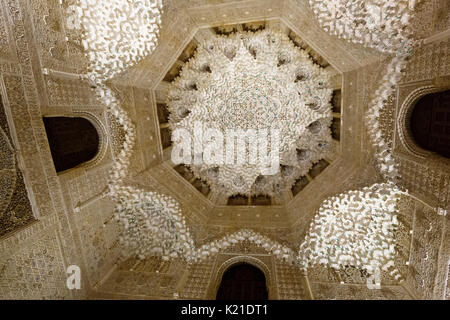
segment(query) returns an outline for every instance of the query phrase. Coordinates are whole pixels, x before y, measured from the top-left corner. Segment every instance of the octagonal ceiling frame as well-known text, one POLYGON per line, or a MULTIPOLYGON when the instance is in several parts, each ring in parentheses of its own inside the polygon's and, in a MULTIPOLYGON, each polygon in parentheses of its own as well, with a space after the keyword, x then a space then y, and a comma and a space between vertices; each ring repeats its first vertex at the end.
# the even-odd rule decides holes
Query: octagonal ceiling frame
MULTIPOLYGON (((342 76, 342 109, 341 124, 346 118, 345 114, 346 106, 345 99, 346 95, 344 86, 346 75, 349 70, 356 70, 368 64, 361 64, 350 54, 346 54, 346 48, 339 46, 336 48, 330 48, 326 46, 324 50, 307 36, 290 20, 294 18, 295 13, 299 14, 300 6, 295 6, 296 10, 292 11, 286 15, 287 6, 292 4, 292 0, 283 0, 281 7, 278 8, 262 15, 251 15, 244 13, 244 17, 241 10, 241 16, 223 20, 196 23, 195 18, 188 14, 191 28, 183 28, 187 35, 184 41, 178 45, 178 49, 176 49, 169 59, 165 59, 164 68, 159 71, 159 76, 153 79, 150 89, 152 93, 152 111, 156 113, 156 90, 171 67, 176 62, 186 46, 191 42, 199 30, 216 26, 228 25, 260 21, 272 21, 277 20, 287 26, 320 55, 342 76), (330 51, 334 52, 337 49, 346 56, 351 66, 350 68, 342 68, 340 64, 332 57, 328 54, 330 51)), ((341 141, 339 148, 339 155, 327 169, 330 170, 337 161, 343 161, 341 156, 344 149, 344 143, 341 141)), ((282 206, 289 211, 293 210, 297 197, 295 197, 282 206)), ((163 159, 163 153, 160 132, 156 130, 160 147, 160 159, 163 159)), ((185 13, 194 10, 198 13, 198 7, 184 9, 181 13, 185 13)), ((229 10, 232 4, 221 4, 222 9, 229 10)), ((202 195, 203 198, 209 202, 213 209, 219 207, 202 195)), ((324 36, 334 40, 336 39, 328 35, 319 27, 318 27, 324 36)), ((303 19, 315 20, 313 16, 310 18, 300 13, 303 19)), ((193 186, 186 181, 193 192, 199 193, 193 186)), ((220 5, 210 5, 201 9, 210 9, 220 5)), ((155 117, 154 122, 155 128, 159 128, 159 123, 155 117)), ((247 6, 257 3, 254 1, 246 1, 247 6)), ((258 6, 264 8, 267 1, 262 2, 257 1, 263 5, 258 6)), ((160 50, 157 50, 149 57, 153 57, 160 50)), ((339 41, 333 41, 334 44, 339 43, 339 41)), ((351 166, 352 168, 359 165, 355 163, 355 166, 351 166)), ((300 21, 304 24, 306 21, 300 21)), ((255 208, 261 209, 260 206, 255 208)), ((252 207, 247 208, 252 210, 252 207)), ((181 176, 180 179, 184 180, 181 176)))
MULTIPOLYGON (((166 82, 163 80, 165 76, 178 61, 180 56, 188 45, 195 39, 199 31, 204 30, 208 30, 213 27, 203 26, 202 27, 194 28, 194 32, 185 40, 181 49, 177 50, 175 57, 169 61, 173 61, 172 64, 167 64, 164 72, 160 77, 153 90, 154 93, 163 82, 166 82)), ((285 20, 277 17, 264 20, 266 22, 276 22, 285 27, 292 32, 296 33, 297 32, 287 25, 285 20)), ((166 153, 167 147, 165 150, 160 142, 159 147, 164 163, 169 163, 173 166, 168 157, 166 153)), ((339 145, 337 151, 335 155, 332 159, 325 159, 330 165, 336 159, 338 158, 341 151, 341 143, 336 143, 339 145)), ((285 206, 287 201, 288 202, 296 197, 289 192, 288 191, 289 195, 283 196, 284 198, 288 197, 285 203, 281 205, 272 205, 272 207, 277 207, 281 208, 285 206)), ((249 21, 246 20, 234 23, 225 24, 230 26, 238 24, 249 23, 254 22, 253 20, 249 21)), ((332 66, 333 70, 333 73, 338 75, 342 77, 342 74, 338 71, 332 66)), ((153 105, 157 105, 158 101, 156 101, 156 94, 154 94, 153 105)), ((246 206, 252 208, 260 208, 260 206, 246 206)), ((155 123, 159 128, 159 124, 155 117, 155 123)), ((222 207, 222 205, 215 204, 216 207, 222 207)), ((215 26, 222 26, 222 23, 215 26)), ((212 205, 215 202, 210 201, 212 205)), ((342 84, 338 87, 342 88, 342 84)), ((157 129, 158 134, 160 134, 157 129)), ((209 200, 211 198, 206 198, 209 200)), ((161 141, 161 138, 158 139, 161 141)), ((260 22, 260 20, 256 22, 260 22)))

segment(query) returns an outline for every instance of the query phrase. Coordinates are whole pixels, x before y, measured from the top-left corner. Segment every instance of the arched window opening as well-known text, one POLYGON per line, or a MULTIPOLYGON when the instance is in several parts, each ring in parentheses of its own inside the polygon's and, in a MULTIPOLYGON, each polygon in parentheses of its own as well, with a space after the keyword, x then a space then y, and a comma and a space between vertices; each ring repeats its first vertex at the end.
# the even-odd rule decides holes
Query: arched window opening
POLYGON ((268 300, 268 290, 267 290, 265 274, 259 268, 247 263, 241 263, 243 264, 238 264, 231 267, 223 274, 222 281, 218 290, 216 298, 218 300, 268 300))
POLYGON ((89 120, 77 117, 44 117, 43 119, 52 156, 56 171, 61 172, 78 166, 93 159, 97 154, 99 150, 99 135, 96 129, 89 120))
POLYGON ((437 153, 447 158, 450 158, 450 90, 426 95, 417 102, 412 111, 410 121, 410 125, 411 133, 416 143, 423 149, 437 153))

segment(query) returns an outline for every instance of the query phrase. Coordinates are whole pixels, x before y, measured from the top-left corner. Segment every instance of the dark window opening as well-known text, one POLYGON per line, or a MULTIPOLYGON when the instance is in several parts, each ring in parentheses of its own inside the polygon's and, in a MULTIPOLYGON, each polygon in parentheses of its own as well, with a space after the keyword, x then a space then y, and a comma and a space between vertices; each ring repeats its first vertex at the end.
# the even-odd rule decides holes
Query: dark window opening
POLYGON ((315 164, 313 166, 309 172, 309 174, 313 179, 317 177, 321 172, 327 168, 329 164, 326 160, 323 159, 321 160, 315 164))
POLYGON ((221 27, 214 27, 212 28, 214 32, 218 35, 220 35, 227 36, 237 32, 238 31, 237 26, 225 26, 221 27))
POLYGON ((161 141, 163 149, 164 149, 168 148, 172 146, 171 132, 169 128, 162 128, 160 131, 161 137, 161 141))
POLYGON ((338 141, 340 141, 341 122, 340 118, 333 118, 332 124, 331 127, 332 134, 332 138, 338 141))
POLYGON ((163 80, 167 82, 171 82, 180 75, 182 68, 182 66, 175 63, 165 76, 163 80))
POLYGON ((267 195, 260 195, 256 196, 252 196, 251 199, 251 205, 256 206, 270 206, 272 201, 271 202, 271 197, 267 195))
POLYGON ((265 22, 252 22, 250 23, 244 23, 242 26, 244 31, 249 32, 255 32, 260 31, 265 29, 265 22))
POLYGON ((181 175, 185 180, 190 181, 194 178, 194 176, 190 169, 186 166, 182 164, 178 165, 179 166, 174 167, 175 171, 181 175))
POLYGON ((56 171, 61 172, 78 166, 93 159, 97 155, 99 148, 99 136, 96 129, 89 120, 83 118, 59 117, 44 117, 43 119, 52 156, 56 171))
POLYGON ((193 186, 195 188, 206 197, 210 194, 211 190, 209 185, 204 181, 200 179, 195 177, 193 173, 189 168, 189 167, 183 164, 181 164, 174 167, 174 170, 193 186))
POLYGON ((158 119, 160 124, 164 124, 169 122, 169 112, 166 104, 162 104, 158 103, 157 105, 157 109, 158 119))
POLYGON ((450 158, 450 90, 447 91, 429 94, 420 99, 416 104, 411 115, 410 124, 411 132, 417 144, 422 148, 429 151, 435 152, 447 158, 450 158))
POLYGON ((300 177, 302 178, 297 179, 294 185, 291 190, 293 194, 294 197, 301 191, 309 184, 309 181, 306 176, 300 177))
POLYGON ((194 42, 196 41, 191 41, 188 45, 183 51, 181 55, 179 56, 178 60, 184 63, 186 63, 194 56, 197 49, 197 44, 194 42))
POLYGON ((210 188, 206 182, 202 181, 202 180, 197 178, 192 184, 196 189, 206 197, 208 196, 210 192, 210 188))
POLYGON ((321 56, 315 51, 305 42, 296 34, 291 30, 289 33, 289 37, 290 39, 294 44, 296 46, 303 50, 305 50, 308 54, 310 59, 316 64, 317 64, 323 68, 329 67, 329 63, 321 56))
POLYGON ((268 290, 267 290, 265 274, 258 268, 246 263, 231 266, 224 274, 222 278, 222 281, 218 290, 216 298, 218 300, 256 300, 260 301, 264 300, 268 300, 268 290))
POLYGON ((247 206, 249 202, 249 198, 247 196, 241 195, 236 195, 228 198, 228 205, 235 206, 247 206))
POLYGON ((342 98, 342 94, 341 90, 335 90, 333 91, 332 100, 332 111, 335 113, 341 113, 342 98))

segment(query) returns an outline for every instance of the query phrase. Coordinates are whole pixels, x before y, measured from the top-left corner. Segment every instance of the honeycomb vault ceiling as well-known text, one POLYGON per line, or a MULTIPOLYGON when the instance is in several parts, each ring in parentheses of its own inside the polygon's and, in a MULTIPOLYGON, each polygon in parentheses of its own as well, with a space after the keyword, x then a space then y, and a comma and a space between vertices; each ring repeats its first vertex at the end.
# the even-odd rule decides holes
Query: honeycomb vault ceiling
MULTIPOLYGON (((170 88, 174 91, 184 84, 174 84, 174 80, 179 76, 181 68, 187 61, 192 60, 199 46, 206 46, 200 40, 210 35, 210 41, 215 39, 213 34, 230 36, 239 31, 250 32, 250 36, 255 35, 264 30, 287 35, 290 40, 295 44, 295 49, 304 50, 311 61, 320 66, 331 76, 328 87, 334 89, 332 94, 326 97, 327 102, 332 101, 332 120, 325 120, 324 125, 317 123, 311 126, 311 130, 306 130, 307 136, 311 131, 311 136, 306 142, 309 147, 297 147, 296 156, 304 172, 298 172, 297 168, 292 166, 291 162, 281 166, 280 173, 281 180, 271 185, 262 184, 263 188, 259 192, 257 188, 251 196, 236 195, 227 197, 226 191, 230 188, 211 188, 211 183, 217 183, 215 179, 210 178, 202 179, 193 175, 192 171, 182 164, 175 166, 170 159, 167 160, 182 177, 189 182, 207 198, 217 205, 283 205, 286 201, 296 195, 311 181, 315 178, 337 157, 340 150, 339 144, 340 132, 340 114, 342 94, 339 88, 332 87, 339 85, 342 79, 341 75, 333 68, 324 59, 308 46, 291 30, 278 20, 274 20, 217 27, 210 29, 200 29, 183 51, 157 88, 170 88), (310 151, 304 148, 312 148, 314 137, 319 147, 310 151), (280 191, 276 191, 275 186, 280 186, 280 191), (332 135, 334 140, 329 139, 332 135)), ((167 89, 163 89, 158 94, 159 99, 166 99, 162 101, 157 101, 157 109, 163 154, 168 158, 173 150, 169 120, 168 95, 167 89)), ((188 106, 188 102, 180 102, 176 95, 172 103, 175 112, 179 105, 182 110, 188 106)), ((197 90, 186 93, 186 98, 190 100, 191 93, 197 90)), ((243 96, 248 88, 243 86, 243 96)), ((209 72, 205 72, 205 77, 210 78, 209 72)), ((193 125, 195 120, 190 120, 193 125)), ((264 183, 264 177, 260 183, 264 183)), ((202 96, 201 91, 198 96, 202 96)))

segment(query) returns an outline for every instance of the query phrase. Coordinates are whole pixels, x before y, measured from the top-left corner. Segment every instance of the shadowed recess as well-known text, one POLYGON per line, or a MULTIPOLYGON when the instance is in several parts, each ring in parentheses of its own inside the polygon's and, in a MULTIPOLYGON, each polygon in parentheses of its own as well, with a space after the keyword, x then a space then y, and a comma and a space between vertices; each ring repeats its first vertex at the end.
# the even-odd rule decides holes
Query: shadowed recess
POLYGON ((98 152, 99 146, 99 138, 97 130, 87 119, 81 118, 57 117, 44 117, 43 119, 52 156, 56 171, 61 172, 78 166, 94 158, 98 152))
POLYGON ((235 265, 229 268, 224 274, 222 278, 222 281, 218 290, 216 300, 268 300, 268 294, 265 275, 260 269, 249 264, 244 263, 244 264, 235 265))
POLYGON ((417 144, 422 148, 429 151, 435 152, 447 158, 450 158, 450 90, 447 91, 429 94, 421 98, 417 103, 412 112, 410 125, 412 134, 417 144))

